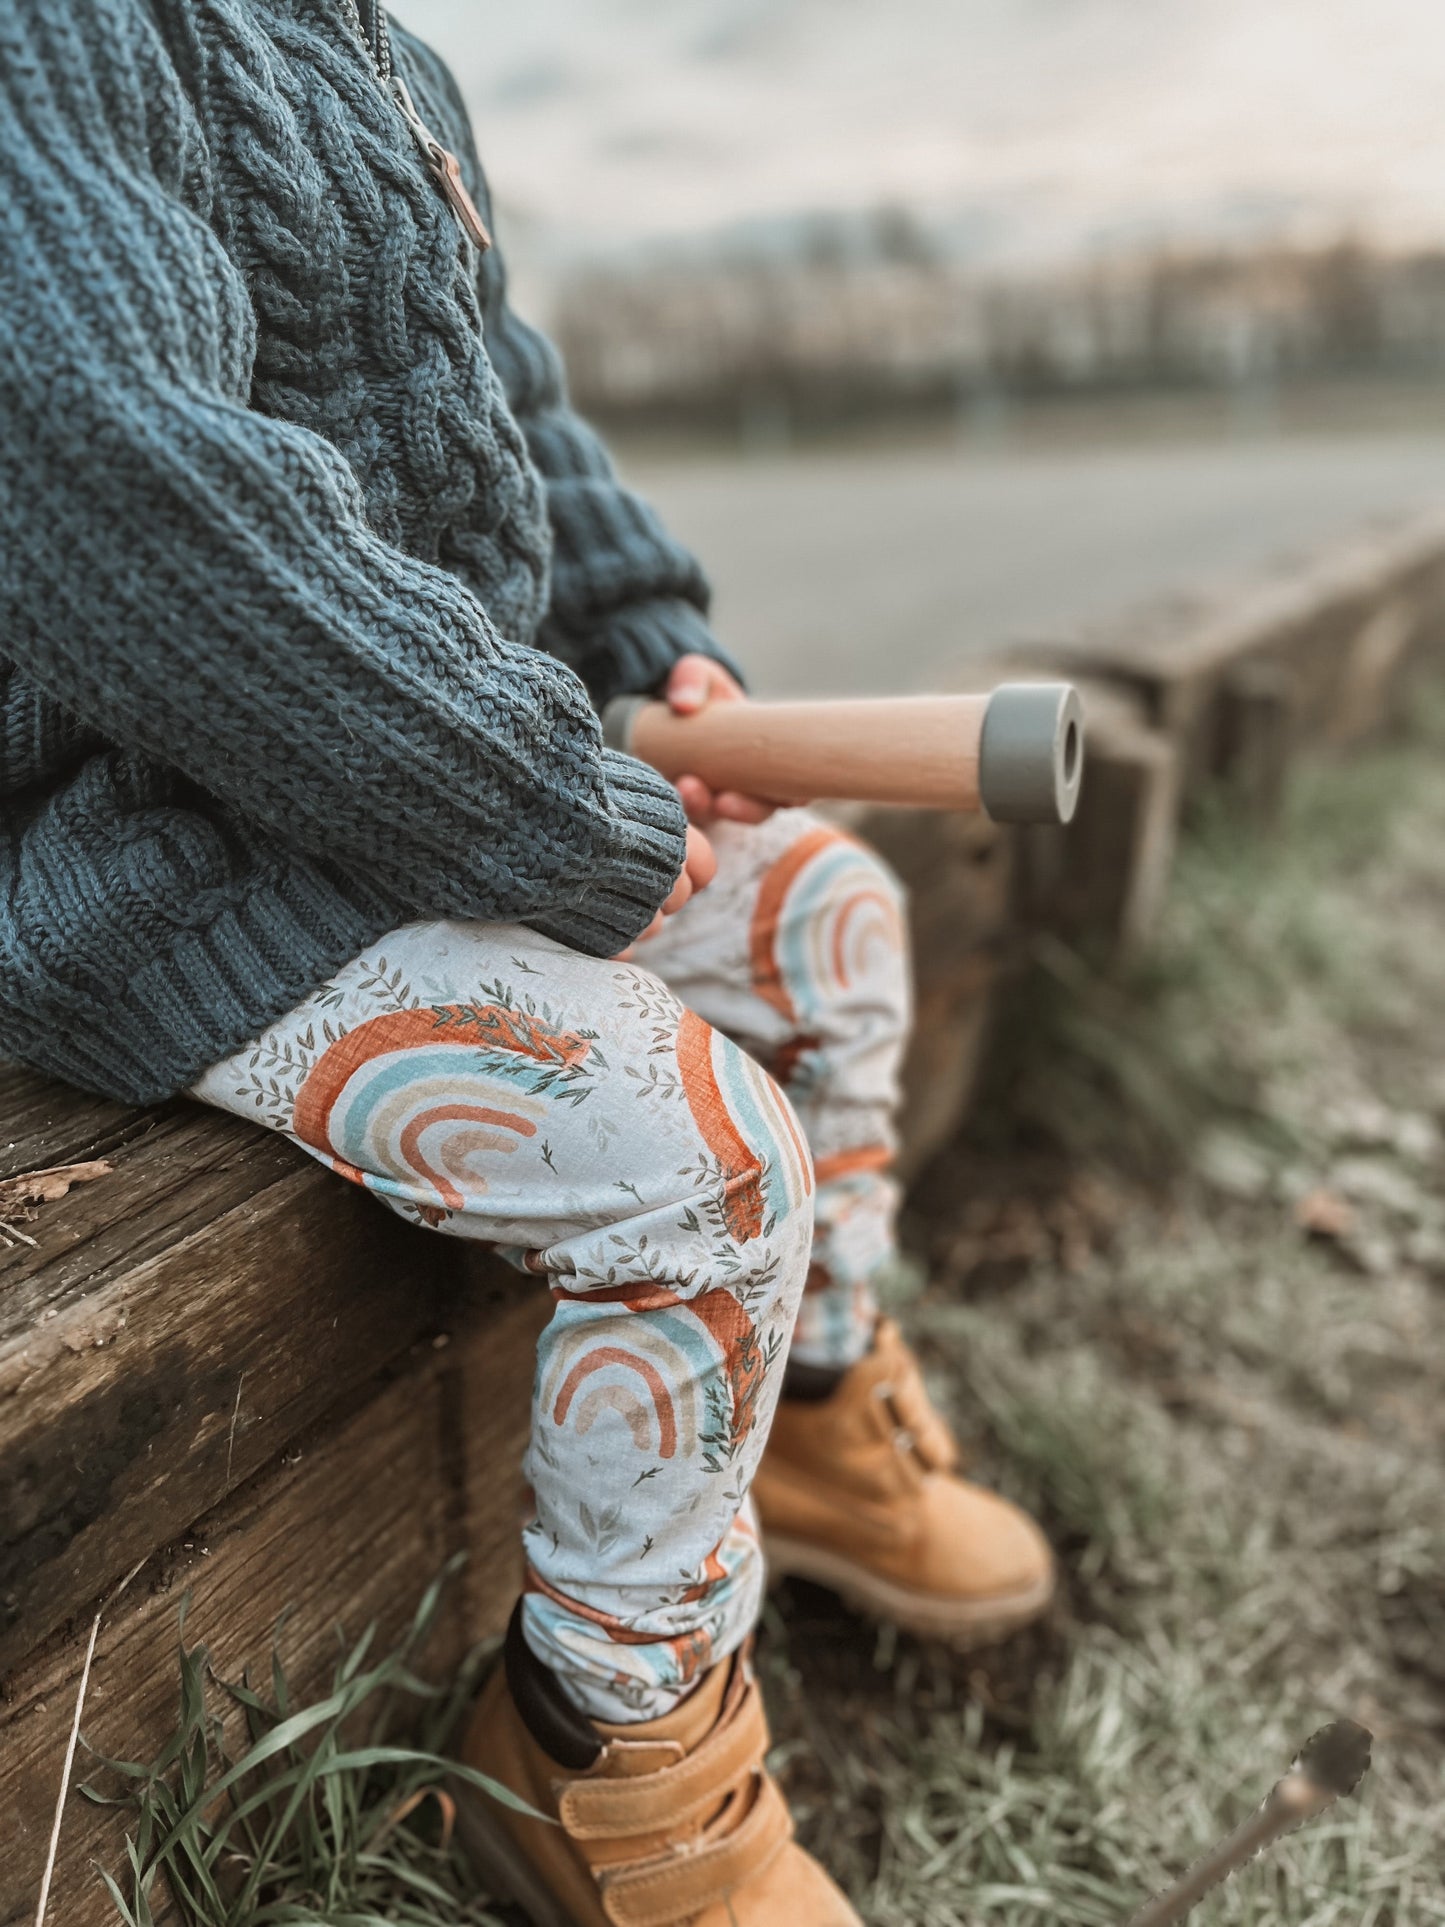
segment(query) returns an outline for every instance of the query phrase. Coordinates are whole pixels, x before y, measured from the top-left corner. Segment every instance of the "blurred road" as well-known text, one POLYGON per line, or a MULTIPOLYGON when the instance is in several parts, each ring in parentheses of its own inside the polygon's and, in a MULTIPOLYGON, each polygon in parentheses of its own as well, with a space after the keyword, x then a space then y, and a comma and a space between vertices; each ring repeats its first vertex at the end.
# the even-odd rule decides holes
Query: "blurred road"
POLYGON ((1445 504, 1445 434, 1353 434, 1188 445, 1010 450, 884 449, 749 460, 698 456, 626 462, 626 472, 704 560, 716 586, 718 631, 748 666, 757 694, 856 693, 926 683, 939 660, 1029 635, 1055 635, 1162 592, 1218 584, 1384 516, 1445 504))

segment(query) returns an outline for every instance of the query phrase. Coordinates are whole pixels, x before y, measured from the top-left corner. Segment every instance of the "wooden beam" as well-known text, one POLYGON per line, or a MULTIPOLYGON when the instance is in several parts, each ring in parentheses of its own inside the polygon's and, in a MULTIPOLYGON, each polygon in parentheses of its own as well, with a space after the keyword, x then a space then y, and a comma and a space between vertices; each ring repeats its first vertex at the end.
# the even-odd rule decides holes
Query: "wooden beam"
POLYGON ((1314 748, 1347 745, 1377 732, 1388 719, 1412 657, 1435 646, 1445 602, 1445 517, 1433 513, 1332 547, 1234 595, 1223 595, 1194 608, 1141 610, 1129 623, 1082 636, 1066 655, 1081 673, 1109 677, 1142 697, 1149 721, 1176 742, 1187 800, 1221 776, 1220 749, 1228 743, 1228 727, 1220 725, 1219 708, 1238 689, 1237 674, 1246 664, 1277 670, 1289 691, 1291 735, 1314 748))
MULTIPOLYGON (((520 1566, 518 1528, 525 1499, 518 1454, 525 1435, 536 1335, 551 1306, 544 1289, 519 1280, 509 1293, 457 1307, 457 1320, 440 1350, 427 1342, 410 1354, 400 1375, 329 1416, 153 1560, 103 1622, 82 1729, 99 1755, 147 1759, 159 1751, 173 1724, 177 1694, 177 1612, 188 1594, 187 1642, 205 1644, 221 1677, 268 1680, 274 1628, 286 1611, 279 1648, 299 1700, 323 1691, 336 1659, 338 1624, 352 1640, 375 1619, 385 1640, 404 1627, 427 1583, 457 1550, 469 1553, 468 1567, 452 1589, 428 1659, 428 1669, 442 1678, 475 1639, 500 1632, 518 1590, 520 1566)), ((0 1711, 0 1927, 31 1927, 93 1602, 69 1628, 8 1681, 0 1711)), ((50 1916, 53 1927, 114 1927, 114 1913, 92 1868, 97 1859, 114 1873, 122 1862, 124 1821, 71 1793, 50 1916)), ((81 1753, 76 1778, 92 1776, 95 1757, 81 1753)))
MULTIPOLYGON (((0 1268, 0 1671, 10 1667, 75 1610, 250 1476, 313 1420, 318 1409, 358 1386, 446 1315, 458 1283, 459 1244, 415 1230, 269 1132, 187 1106, 161 1117, 113 1119, 115 1172, 44 1208, 29 1229, 38 1243, 6 1252, 0 1268)), ((69 1136, 54 1123, 24 1143, 23 1158, 60 1163, 57 1148, 95 1149, 93 1112, 69 1136)))
POLYGON ((981 1061, 994 985, 1007 959, 1013 924, 1013 835, 981 816, 945 812, 853 806, 830 812, 880 852, 908 891, 910 934, 914 963, 915 1024, 905 1068, 900 1171, 908 1179, 951 1137, 967 1108, 981 1061))

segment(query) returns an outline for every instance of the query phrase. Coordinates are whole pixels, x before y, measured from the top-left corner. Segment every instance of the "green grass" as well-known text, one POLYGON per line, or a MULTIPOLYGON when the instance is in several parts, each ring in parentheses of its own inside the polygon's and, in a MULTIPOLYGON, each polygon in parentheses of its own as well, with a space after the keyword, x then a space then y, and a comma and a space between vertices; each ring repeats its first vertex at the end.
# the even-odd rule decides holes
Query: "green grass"
POLYGON ((1253 1807, 1315 1727, 1349 1715, 1376 1731, 1375 1765, 1360 1796, 1267 1856, 1198 1909, 1200 1927, 1400 1927, 1445 1919, 1445 1185, 1438 1132, 1445 1110, 1445 730, 1432 709, 1405 743, 1295 782, 1279 835, 1258 838, 1221 806, 1186 844, 1158 949, 1122 982, 1050 944, 1016 1004, 979 1122, 924 1186, 913 1238, 932 1254, 932 1284, 908 1319, 982 1472, 1041 1515, 1064 1559, 1064 1598, 1048 1626, 1000 1653, 966 1661, 864 1630, 802 1587, 783 1596, 768 1649, 781 1757, 805 1831, 877 1927, 1087 1927, 1120 1921, 1253 1807), (969 1212, 1049 1215, 1083 1183, 1112 1202, 1092 1249, 1002 1266, 979 1263, 969 1212), (1342 1241, 1313 1243, 1296 1223, 1296 1200, 1318 1187, 1339 1194, 1356 1220, 1342 1241))
POLYGON ((1291 1139, 1321 1149, 1321 1112, 1388 1085, 1393 1105, 1441 1103, 1445 1050, 1417 1048, 1444 981, 1440 903, 1445 872, 1445 708, 1432 691, 1419 698, 1411 738, 1345 764, 1310 768, 1290 784, 1280 824, 1261 834, 1218 799, 1183 841, 1161 938, 1124 978, 1046 938, 1001 1043, 974 1140, 1012 1146, 1034 1129, 1085 1157, 1160 1173, 1174 1169, 1201 1128, 1243 1121, 1274 1144, 1291 1139))
POLYGON ((269 1699, 242 1682, 216 1681, 200 1647, 180 1648, 180 1703, 176 1730, 152 1763, 106 1762, 88 1797, 131 1807, 136 1819, 125 1882, 102 1875, 126 1927, 151 1927, 168 1900, 189 1927, 503 1927, 454 1841, 454 1798, 458 1780, 497 1794, 493 1783, 441 1756, 454 1739, 486 1655, 476 1654, 446 1690, 419 1678, 413 1666, 433 1623, 443 1580, 425 1594, 406 1639, 386 1654, 374 1655, 374 1630, 340 1655, 329 1694, 304 1708, 293 1707, 280 1657, 273 1664, 269 1699), (229 1756, 218 1706, 239 1710, 249 1743, 237 1758, 229 1756))
MULTIPOLYGON (((1062 1554, 1064 1595, 1048 1624, 997 1653, 962 1659, 862 1625, 820 1594, 795 1586, 770 1606, 761 1652, 782 1771, 804 1838, 847 1885, 870 1927, 1106 1927, 1127 1914, 1253 1807, 1315 1727, 1349 1715, 1377 1733, 1375 1764, 1360 1794, 1240 1875, 1191 1917, 1201 1927, 1419 1927, 1445 1921, 1445 1174, 1445 717, 1432 706, 1408 742, 1294 782, 1279 832, 1257 836, 1220 805, 1186 842, 1158 947, 1124 979, 1049 943, 1019 994, 977 1123, 922 1187, 910 1235, 931 1280, 906 1317, 980 1472, 1038 1512, 1062 1554), (1295 1219, 1298 1199, 1322 1188, 1347 1204, 1354 1220, 1336 1242, 1310 1242, 1295 1219), (1010 1233, 982 1261, 977 1215, 1010 1233)), ((181 1882, 186 1927, 428 1927, 495 1920, 439 1826, 438 1766, 468 1681, 438 1701, 410 1673, 415 1640, 381 1663, 353 1652, 314 1721, 300 1731, 278 1674, 270 1707, 242 1687, 252 1748, 232 1767, 217 1752, 202 1654, 183 1656, 182 1724, 161 1762, 124 1771, 143 1811, 121 1917, 143 1927, 161 1867, 181 1882), (387 1751, 385 1722, 408 1705, 423 1716, 417 1751, 387 1751)))

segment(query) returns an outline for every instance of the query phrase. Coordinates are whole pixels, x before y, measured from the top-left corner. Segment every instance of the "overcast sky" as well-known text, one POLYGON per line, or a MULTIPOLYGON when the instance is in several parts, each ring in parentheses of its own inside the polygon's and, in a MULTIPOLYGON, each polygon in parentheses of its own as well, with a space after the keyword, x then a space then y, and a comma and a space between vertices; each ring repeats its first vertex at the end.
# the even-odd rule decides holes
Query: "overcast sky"
POLYGON ((1445 0, 524 0, 400 0, 393 10, 451 58, 475 115, 484 158, 530 255, 564 255, 814 209, 856 209, 894 198, 944 219, 985 258, 1039 258, 1154 236, 1369 227, 1395 236, 1445 236, 1445 0))

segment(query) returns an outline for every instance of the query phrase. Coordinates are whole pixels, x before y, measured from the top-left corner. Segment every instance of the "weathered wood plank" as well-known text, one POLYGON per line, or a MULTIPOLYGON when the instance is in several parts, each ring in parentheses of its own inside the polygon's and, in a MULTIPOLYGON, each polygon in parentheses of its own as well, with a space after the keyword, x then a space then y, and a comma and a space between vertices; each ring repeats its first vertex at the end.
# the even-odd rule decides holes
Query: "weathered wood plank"
POLYGON ((1244 591, 1184 611, 1164 605, 1124 625, 1086 634, 1066 654, 1080 672, 1109 676, 1142 695, 1152 723, 1175 741, 1187 798, 1218 777, 1228 728, 1220 728, 1219 704, 1229 698, 1231 679, 1245 663, 1273 666, 1289 678, 1293 733, 1314 747, 1349 744, 1375 732, 1388 720, 1412 656, 1435 646, 1445 597, 1445 518, 1432 514, 1395 529, 1372 532, 1352 543, 1338 544, 1244 591))
POLYGON ((835 812, 842 822, 877 848, 908 889, 916 1019, 904 1074, 900 1168, 906 1178, 949 1139, 965 1111, 979 1067, 993 987, 1006 957, 1011 922, 1013 838, 983 817, 917 810, 852 808, 835 812))
MULTIPOLYGON (((358 1191, 291 1151, 289 1169, 252 1197, 246 1162, 237 1173, 241 1200, 216 1211, 216 1185, 226 1174, 197 1172, 166 1206, 180 1239, 128 1266, 121 1260, 0 1356, 0 1670, 12 1664, 79 1606, 249 1476, 335 1398, 372 1375, 443 1314, 443 1288, 455 1275, 457 1245, 407 1226, 358 1191)), ((74 1196, 81 1200, 123 1183, 131 1161, 74 1196)), ((255 1154, 267 1164, 280 1147, 258 1134, 255 1154)), ((143 1251, 162 1236, 163 1226, 149 1223, 143 1251)), ((183 1178, 190 1153, 176 1150, 177 1175, 183 1178)))
POLYGON ((1096 679, 1080 680, 1089 750, 1087 776, 1074 822, 1065 828, 1039 827, 1020 834, 1018 852, 1020 915, 1031 928, 1045 927, 1110 950, 1129 949, 1148 940, 1163 904, 1176 845, 1181 802, 1180 765, 1172 739, 1147 722, 1141 700, 1096 679))
MULTIPOLYGON (((461 1583, 453 1588, 428 1660, 440 1677, 476 1638, 499 1632, 518 1590, 520 1554, 516 1528, 525 1501, 518 1456, 525 1430, 536 1333, 549 1308, 544 1290, 520 1284, 512 1293, 460 1307, 446 1348, 418 1350, 401 1375, 335 1420, 326 1420, 154 1562, 104 1620, 83 1726, 89 1743, 102 1755, 149 1758, 163 1745, 173 1721, 177 1692, 176 1613, 183 1594, 191 1594, 186 1639, 208 1646, 218 1674, 268 1679, 273 1628, 289 1607, 279 1645, 299 1697, 324 1688, 336 1659, 338 1620, 353 1638, 374 1619, 389 1638, 407 1622, 425 1585, 456 1550, 471 1555, 461 1583)), ((32 1922, 89 1623, 89 1610, 10 1681, 0 1711, 0 1927, 32 1922)), ((71 1795, 49 1919, 62 1927, 114 1927, 113 1913, 91 1868, 96 1859, 116 1869, 123 1831, 118 1819, 71 1795)), ((78 1778, 94 1771, 82 1754, 78 1778)))
POLYGON ((133 1269, 282 1179, 314 1166, 287 1140, 232 1119, 188 1107, 171 1115, 154 1119, 146 1130, 100 1152, 113 1160, 115 1171, 43 1207, 24 1228, 33 1243, 9 1249, 0 1256, 0 1394, 14 1379, 16 1358, 30 1348, 37 1329, 73 1309, 116 1271, 133 1269))
POLYGON ((1288 666, 1277 662, 1247 660, 1236 665, 1222 677, 1217 703, 1215 764, 1233 799, 1259 825, 1275 823, 1283 802, 1286 776, 1295 746, 1299 707, 1296 673, 1288 666))
POLYGON ((140 1110, 64 1087, 10 1060, 0 1060, 0 1177, 102 1154, 148 1130, 173 1107, 150 1111, 140 1110))
POLYGON ((1059 891, 1052 906, 1051 922, 1065 933, 1102 941, 1113 951, 1137 950, 1152 936, 1165 901, 1177 838, 1180 809, 1180 767, 1174 744, 1160 731, 1118 719, 1098 730, 1087 798, 1082 798, 1077 819, 1065 834, 1059 891))

